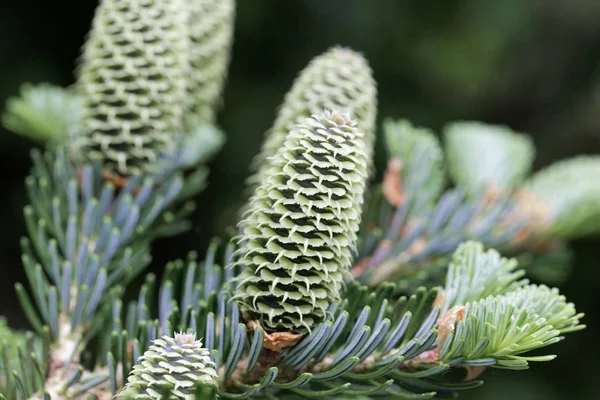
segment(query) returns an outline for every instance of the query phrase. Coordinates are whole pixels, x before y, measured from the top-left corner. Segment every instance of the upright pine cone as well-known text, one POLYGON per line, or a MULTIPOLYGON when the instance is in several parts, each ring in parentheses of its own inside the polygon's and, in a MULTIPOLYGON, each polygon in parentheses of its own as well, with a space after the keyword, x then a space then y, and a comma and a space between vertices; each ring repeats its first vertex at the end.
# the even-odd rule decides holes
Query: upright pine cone
POLYGON ((150 169, 160 154, 169 149, 173 137, 182 127, 183 116, 189 102, 186 97, 187 78, 189 74, 187 12, 184 0, 102 0, 96 11, 92 28, 82 54, 82 61, 78 73, 78 84, 84 101, 83 132, 78 146, 82 152, 103 159, 108 167, 123 175, 150 169))
POLYGON ((270 331, 292 331, 301 332, 324 320, 330 303, 340 301, 344 277, 352 263, 352 251, 355 247, 361 215, 361 206, 367 178, 367 156, 365 150, 365 136, 346 112, 326 112, 304 120, 286 136, 284 144, 274 156, 262 182, 252 197, 245 217, 240 224, 242 229, 239 264, 248 266, 240 276, 235 298, 250 318, 259 320, 264 328, 270 331))
POLYGON ((180 399, 193 398, 195 386, 200 383, 216 384, 217 374, 215 370, 215 365, 209 356, 209 351, 203 348, 200 340, 195 340, 195 334, 175 334, 174 339, 167 336, 155 340, 141 357, 131 371, 126 384, 120 396, 127 398, 140 399, 162 399, 162 390, 171 390, 171 399, 180 399))
POLYGON ((370 169, 375 138, 375 124, 377 104, 377 88, 367 61, 362 55, 348 48, 334 47, 312 60, 306 68, 300 73, 286 97, 273 126, 267 133, 260 152, 255 158, 252 166, 253 174, 247 182, 252 190, 266 178, 266 172, 269 168, 268 161, 284 143, 287 134, 297 124, 313 114, 320 113, 325 109, 347 112, 356 120, 358 129, 364 133, 365 148, 370 169))
POLYGON ((190 12, 188 16, 191 41, 189 55, 192 68, 189 89, 192 102, 191 109, 192 115, 201 122, 213 123, 215 118, 215 111, 225 80, 230 58, 230 51, 232 43, 234 22, 235 4, 234 0, 186 0, 190 12))

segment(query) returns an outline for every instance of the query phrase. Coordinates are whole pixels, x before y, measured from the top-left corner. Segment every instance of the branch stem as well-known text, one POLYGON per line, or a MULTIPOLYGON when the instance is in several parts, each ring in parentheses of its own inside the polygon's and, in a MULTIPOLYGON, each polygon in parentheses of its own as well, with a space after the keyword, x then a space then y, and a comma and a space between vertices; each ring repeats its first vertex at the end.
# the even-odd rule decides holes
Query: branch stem
MULTIPOLYGON (((44 386, 45 391, 49 393, 52 399, 57 398, 68 398, 67 389, 67 378, 80 367, 80 355, 82 348, 82 343, 83 333, 82 329, 73 329, 68 315, 59 314, 59 330, 57 339, 50 347, 50 352, 48 356, 48 370, 44 386)), ((29 399, 32 400, 43 399, 45 393, 41 390, 29 399)))

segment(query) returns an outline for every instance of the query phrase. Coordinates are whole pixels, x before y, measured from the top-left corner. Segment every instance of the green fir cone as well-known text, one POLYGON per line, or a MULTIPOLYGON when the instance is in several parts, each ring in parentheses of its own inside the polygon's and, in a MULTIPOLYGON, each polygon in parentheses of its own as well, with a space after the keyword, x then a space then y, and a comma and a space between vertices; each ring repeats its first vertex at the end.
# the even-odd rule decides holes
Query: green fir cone
POLYGON ((272 127, 267 133, 260 152, 255 158, 252 165, 253 175, 246 181, 252 191, 264 180, 268 169, 268 159, 282 147, 289 131, 306 118, 326 110, 337 110, 349 113, 357 120, 357 127, 365 135, 364 139, 369 168, 372 163, 372 156, 375 139, 375 124, 377 105, 377 88, 367 61, 362 55, 348 48, 336 47, 313 59, 299 75, 288 93, 272 127))
POLYGON ((195 387, 200 383, 209 384, 216 384, 217 375, 214 362, 211 360, 209 351, 202 346, 201 340, 196 340, 194 334, 178 333, 173 338, 166 336, 155 340, 141 357, 131 371, 126 384, 119 397, 138 399, 162 399, 162 393, 169 390, 171 399, 193 399, 195 387))
POLYGON ((230 52, 232 43, 235 11, 235 0, 186 0, 189 11, 189 32, 191 41, 189 52, 189 56, 192 68, 188 90, 192 101, 191 108, 191 114, 194 119, 193 123, 214 123, 215 111, 225 80, 230 58, 230 52))
POLYGON ((161 154, 170 150, 174 135, 182 129, 183 116, 189 102, 187 98, 187 80, 190 68, 188 56, 189 41, 185 0, 102 0, 96 11, 92 28, 84 48, 81 64, 78 71, 78 87, 83 98, 83 116, 81 137, 76 146, 84 154, 103 159, 107 166, 122 175, 126 175, 151 169, 161 154))
POLYGON ((240 224, 242 231, 239 264, 247 267, 240 276, 235 297, 248 317, 260 321, 265 330, 303 332, 326 319, 329 304, 340 300, 344 279, 352 262, 352 252, 355 247, 361 215, 361 206, 367 178, 367 159, 364 135, 349 114, 335 111, 320 114, 306 119, 288 134, 282 147, 273 157, 265 174, 265 178, 252 197, 244 218, 240 224))

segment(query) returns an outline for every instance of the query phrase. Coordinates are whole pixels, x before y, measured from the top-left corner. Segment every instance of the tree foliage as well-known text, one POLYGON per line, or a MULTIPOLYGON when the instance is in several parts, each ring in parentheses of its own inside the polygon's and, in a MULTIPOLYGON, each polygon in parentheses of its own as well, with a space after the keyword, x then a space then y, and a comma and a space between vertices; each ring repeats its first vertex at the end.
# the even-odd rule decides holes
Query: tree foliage
POLYGON ((531 354, 583 328, 582 315, 554 287, 530 284, 516 256, 550 255, 566 239, 592 233, 600 208, 593 196, 598 157, 563 161, 528 178, 535 151, 531 140, 506 128, 474 122, 458 122, 447 125, 444 149, 433 132, 404 120, 385 120, 383 136, 390 160, 382 182, 370 185, 376 128, 376 85, 366 59, 350 48, 334 47, 312 60, 300 74, 287 96, 250 172, 249 187, 253 190, 235 235, 212 242, 204 258, 193 253, 166 266, 160 279, 148 273, 133 300, 124 292, 150 261, 151 240, 189 229, 190 199, 204 187, 208 174, 205 163, 220 147, 225 137, 214 121, 230 55, 235 4, 203 0, 103 0, 98 8, 82 58, 76 92, 45 85, 24 87, 21 98, 10 99, 3 121, 11 130, 47 143, 45 152, 32 151, 33 169, 25 184, 30 202, 24 209, 28 232, 21 242, 28 285, 17 284, 16 293, 33 331, 20 336, 0 323, 0 399, 144 398, 201 399, 291 398, 305 397, 418 398, 447 397, 482 384, 476 378, 486 367, 519 370, 555 356, 531 354), (445 372, 467 367, 467 380, 457 380, 445 372))

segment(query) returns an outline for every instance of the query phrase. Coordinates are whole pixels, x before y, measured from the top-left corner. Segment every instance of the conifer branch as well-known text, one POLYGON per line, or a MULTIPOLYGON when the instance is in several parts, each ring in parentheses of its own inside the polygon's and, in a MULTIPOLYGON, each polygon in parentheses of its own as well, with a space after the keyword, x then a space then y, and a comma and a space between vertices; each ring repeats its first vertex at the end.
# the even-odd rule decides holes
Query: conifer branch
POLYGON ((47 153, 32 152, 34 167, 26 183, 31 204, 24 209, 29 237, 22 240, 23 262, 31 290, 17 283, 17 295, 42 345, 34 352, 31 344, 21 346, 24 355, 19 366, 24 373, 8 375, 2 384, 9 396, 21 398, 74 398, 87 392, 101 398, 107 393, 108 372, 104 369, 88 370, 83 367, 82 353, 102 329, 110 299, 120 295, 128 283, 146 267, 150 261, 149 244, 156 237, 174 235, 190 227, 186 219, 194 205, 186 200, 204 187, 207 171, 202 165, 223 143, 223 134, 212 124, 188 125, 191 133, 182 135, 184 109, 189 106, 186 93, 191 65, 186 52, 190 33, 186 25, 187 9, 176 0, 165 3, 151 0, 103 0, 97 10, 79 70, 76 94, 53 86, 24 87, 21 99, 13 99, 4 120, 9 128, 47 142, 47 153))
POLYGON ((448 170, 455 183, 464 189, 470 195, 476 196, 488 190, 509 192, 521 184, 530 172, 535 152, 533 142, 529 136, 516 133, 505 126, 490 125, 476 122, 461 121, 448 124, 444 132, 448 170))
POLYGON ((189 206, 164 214, 177 200, 184 185, 181 175, 173 175, 160 185, 151 178, 133 175, 125 187, 117 191, 112 183, 104 181, 100 164, 75 166, 61 150, 44 154, 33 152, 34 168, 27 183, 31 204, 24 209, 30 238, 22 240, 23 261, 33 296, 29 295, 22 285, 17 284, 17 293, 32 325, 49 346, 47 379, 44 386, 51 395, 67 397, 80 390, 79 381, 67 378, 81 369, 79 356, 89 339, 97 333, 103 321, 103 305, 110 297, 115 295, 144 269, 150 260, 148 243, 156 236, 175 234, 188 227, 183 219, 190 211, 189 206))
POLYGON ((190 198, 204 187, 208 171, 203 165, 221 146, 225 137, 214 121, 230 58, 235 10, 233 0, 103 0, 98 8, 80 63, 76 93, 47 85, 22 88, 21 98, 10 99, 3 121, 7 127, 47 144, 46 153, 32 152, 34 165, 26 183, 30 203, 24 211, 29 236, 21 241, 28 286, 16 284, 17 296, 33 330, 20 337, 0 323, 0 399, 75 399, 80 397, 138 399, 229 399, 306 397, 423 398, 452 395, 482 384, 474 379, 487 368, 524 369, 533 361, 550 361, 554 355, 533 356, 529 353, 562 340, 564 334, 581 330, 583 315, 554 288, 529 283, 515 256, 549 253, 549 249, 566 246, 563 240, 596 232, 600 207, 596 201, 597 156, 563 161, 527 178, 535 151, 530 139, 507 128, 472 122, 451 123, 446 130, 445 151, 431 130, 412 126, 408 121, 385 120, 384 134, 390 162, 382 182, 369 191, 375 139, 376 85, 366 59, 353 50, 336 46, 316 58, 298 75, 254 162, 248 184, 253 193, 243 215, 238 235, 223 245, 215 238, 202 260, 195 253, 167 265, 160 280, 148 273, 134 301, 124 302, 125 288, 149 265, 151 240, 179 233, 189 227, 190 198), (467 368, 465 381, 454 381, 444 373, 456 368, 467 368))
POLYGON ((514 259, 506 259, 493 249, 484 252, 483 245, 477 242, 467 242, 460 245, 454 253, 448 268, 445 290, 442 296, 443 302, 441 309, 442 314, 446 313, 450 308, 491 296, 501 295, 521 287, 527 283, 527 279, 521 279, 525 274, 524 270, 516 270, 518 262, 514 259))
POLYGON ((7 100, 5 110, 2 116, 2 124, 10 131, 44 143, 63 143, 71 139, 76 132, 75 125, 81 119, 82 106, 80 97, 75 93, 57 86, 46 83, 34 85, 27 83, 20 88, 20 97, 12 97, 7 100))
MULTIPOLYGON (((480 381, 445 382, 432 378, 458 366, 481 372, 484 367, 523 369, 529 362, 551 360, 551 356, 533 357, 523 353, 557 342, 561 328, 564 333, 584 328, 578 323, 581 316, 555 290, 543 289, 538 292, 548 301, 544 307, 524 293, 539 290, 516 280, 518 275, 509 279, 515 285, 505 285, 490 296, 493 284, 485 279, 471 279, 463 288, 471 295, 451 302, 458 305, 443 313, 438 306, 448 298, 442 293, 451 293, 457 279, 457 272, 450 273, 444 290, 419 288, 411 297, 393 298, 398 289, 394 283, 385 284, 374 290, 357 283, 348 284, 342 303, 330 305, 331 319, 316 325, 295 344, 276 354, 267 348, 269 334, 258 325, 243 324, 243 314, 235 302, 230 302, 231 277, 239 273, 238 267, 224 270, 220 265, 234 264, 235 253, 232 241, 223 253, 223 264, 216 263, 217 242, 213 242, 203 266, 193 254, 187 265, 180 261, 169 264, 159 288, 150 274, 136 301, 127 307, 127 315, 113 320, 112 349, 109 358, 109 370, 116 371, 120 362, 124 362, 126 372, 152 340, 165 332, 187 328, 204 334, 205 345, 218 371, 219 395, 224 398, 280 397, 292 393, 308 396, 343 394, 406 396, 418 394, 428 397, 478 386, 480 381), (477 330, 473 324, 485 323, 489 330, 477 330), (158 308, 151 303, 158 293, 158 308), (544 317, 555 313, 554 322, 544 317), (158 314, 150 315, 150 309, 159 309, 158 314), (133 351, 124 353, 120 349, 131 347, 133 351)), ((479 243, 469 243, 454 254, 454 269, 475 278, 494 262, 509 275, 515 263, 499 257, 491 250, 485 252, 479 243)), ((111 380, 117 388, 119 378, 114 376, 111 380)), ((114 302, 115 310, 123 309, 119 302, 114 302)), ((117 311, 111 315, 122 315, 117 311)))
MULTIPOLYGON (((382 185, 376 187, 361 229, 361 243, 352 271, 353 276, 372 285, 376 285, 390 278, 405 279, 406 288, 428 282, 439 282, 450 254, 464 241, 476 240, 509 254, 518 255, 529 253, 535 256, 566 248, 564 244, 556 240, 572 237, 570 232, 560 236, 552 234, 553 224, 560 224, 556 204, 571 193, 589 204, 589 208, 583 207, 580 215, 593 220, 598 208, 592 205, 593 190, 584 198, 575 187, 587 187, 595 175, 593 156, 574 174, 589 176, 580 183, 567 184, 556 201, 551 195, 554 185, 544 194, 542 180, 535 177, 524 181, 534 153, 530 140, 501 127, 484 125, 480 123, 453 123, 447 130, 447 154, 454 152, 450 163, 457 185, 443 190, 443 164, 439 144, 430 131, 402 122, 387 121, 384 126, 390 160, 382 185), (511 162, 512 172, 498 167, 511 153, 513 147, 522 156, 511 162), (484 147, 494 154, 480 158, 484 147), (540 182, 539 189, 535 189, 534 182, 540 182), (471 160, 480 160, 476 167, 471 160)), ((554 169, 560 174, 568 173, 570 161, 565 161, 554 169)), ((584 234, 589 231, 583 225, 578 228, 584 234)))
POLYGON ((540 203, 547 204, 548 214, 544 221, 545 225, 544 237, 552 239, 571 239, 597 233, 600 226, 600 211, 598 207, 600 196, 600 188, 597 183, 600 176, 600 156, 580 156, 569 159, 559 161, 534 174, 526 183, 524 190, 540 203))

